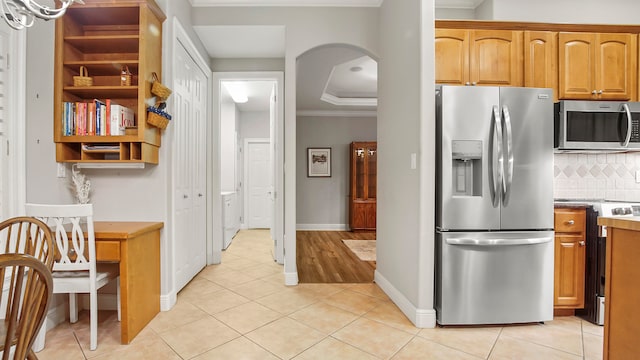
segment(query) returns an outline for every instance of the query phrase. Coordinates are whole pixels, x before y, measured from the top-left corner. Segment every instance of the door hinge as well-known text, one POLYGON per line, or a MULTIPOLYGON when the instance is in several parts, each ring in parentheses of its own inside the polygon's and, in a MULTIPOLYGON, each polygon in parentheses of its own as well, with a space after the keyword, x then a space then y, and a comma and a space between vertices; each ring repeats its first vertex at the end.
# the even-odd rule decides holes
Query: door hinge
POLYGON ((9 156, 10 156, 10 145, 9 140, 6 140, 6 155, 9 156))

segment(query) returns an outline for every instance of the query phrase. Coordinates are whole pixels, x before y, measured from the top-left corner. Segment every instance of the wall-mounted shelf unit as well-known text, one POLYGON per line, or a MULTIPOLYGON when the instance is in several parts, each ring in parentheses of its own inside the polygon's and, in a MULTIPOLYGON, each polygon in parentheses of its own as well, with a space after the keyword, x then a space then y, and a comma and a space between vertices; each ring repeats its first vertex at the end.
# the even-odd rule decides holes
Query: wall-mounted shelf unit
POLYGON ((70 7, 64 16, 56 20, 54 77, 54 140, 56 144, 56 161, 80 163, 142 163, 157 164, 162 131, 146 122, 147 100, 153 97, 151 93, 152 73, 161 74, 162 23, 166 17, 154 0, 85 0, 85 5, 77 4, 70 7), (91 102, 95 99, 112 102, 134 110, 134 124, 126 128, 122 135, 86 135, 74 125, 69 126, 69 119, 64 116, 65 103, 91 102), (75 86, 74 76, 80 76, 80 67, 85 67, 93 82, 92 86, 75 86), (121 85, 121 69, 126 66, 132 74, 129 85, 121 85))

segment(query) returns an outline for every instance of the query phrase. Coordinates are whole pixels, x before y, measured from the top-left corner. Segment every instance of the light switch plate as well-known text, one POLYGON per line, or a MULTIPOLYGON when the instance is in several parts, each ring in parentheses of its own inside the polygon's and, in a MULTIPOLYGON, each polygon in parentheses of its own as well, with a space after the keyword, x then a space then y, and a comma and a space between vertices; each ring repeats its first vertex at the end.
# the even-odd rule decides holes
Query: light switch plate
POLYGON ((413 170, 417 168, 417 154, 415 153, 411 153, 410 159, 411 163, 411 169, 413 170))
POLYGON ((57 163, 57 177, 60 178, 65 178, 66 176, 66 167, 64 163, 57 163))

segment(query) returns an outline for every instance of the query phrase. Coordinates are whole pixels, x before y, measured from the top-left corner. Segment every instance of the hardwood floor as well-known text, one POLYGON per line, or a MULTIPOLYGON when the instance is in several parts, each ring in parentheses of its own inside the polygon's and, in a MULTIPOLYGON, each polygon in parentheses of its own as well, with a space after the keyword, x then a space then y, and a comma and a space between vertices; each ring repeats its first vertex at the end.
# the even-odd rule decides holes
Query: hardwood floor
POLYGON ((342 243, 341 239, 372 240, 376 238, 376 232, 327 231, 297 231, 297 266, 299 283, 373 283, 374 272, 376 265, 376 261, 362 261, 342 243))

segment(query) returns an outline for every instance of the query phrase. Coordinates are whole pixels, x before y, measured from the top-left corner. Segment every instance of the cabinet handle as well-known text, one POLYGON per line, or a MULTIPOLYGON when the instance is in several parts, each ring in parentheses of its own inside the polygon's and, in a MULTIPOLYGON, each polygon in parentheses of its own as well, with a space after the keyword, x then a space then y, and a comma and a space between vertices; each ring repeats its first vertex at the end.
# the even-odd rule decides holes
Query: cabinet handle
POLYGON ((596 89, 595 91, 594 89, 592 92, 593 95, 596 95, 597 93, 596 89))
POLYGON ((585 241, 579 241, 579 245, 581 246, 585 246, 585 241))
POLYGON ((470 82, 466 82, 465 85, 465 86, 469 86, 472 84, 470 82))
POLYGON ((598 91, 598 94, 601 95, 603 94, 603 90, 602 89, 598 91))
POLYGON ((575 221, 573 220, 570 220, 566 221, 566 224, 570 225, 574 225, 575 223, 575 221))

